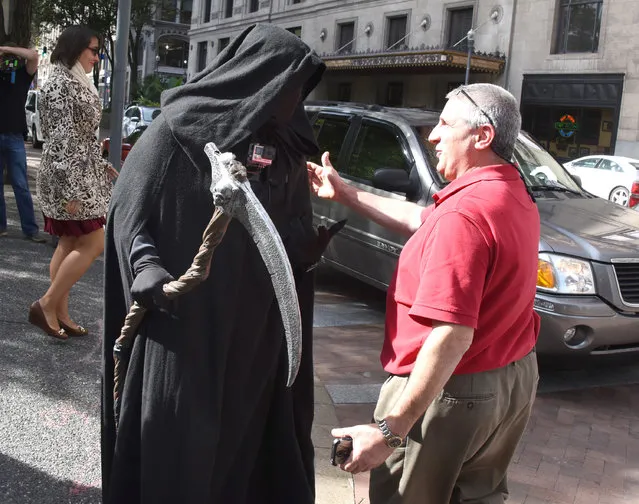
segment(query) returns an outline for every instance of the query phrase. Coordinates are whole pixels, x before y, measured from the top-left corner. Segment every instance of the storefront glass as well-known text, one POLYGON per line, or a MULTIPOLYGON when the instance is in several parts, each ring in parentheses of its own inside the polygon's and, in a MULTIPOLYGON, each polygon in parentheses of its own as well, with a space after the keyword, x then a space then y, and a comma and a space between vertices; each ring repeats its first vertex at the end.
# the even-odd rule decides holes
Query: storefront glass
POLYGON ((551 106, 525 105, 522 109, 522 128, 528 132, 559 161, 564 162, 588 155, 613 153, 612 142, 613 133, 615 126, 613 122, 615 109, 611 108, 600 108, 565 106, 551 106))

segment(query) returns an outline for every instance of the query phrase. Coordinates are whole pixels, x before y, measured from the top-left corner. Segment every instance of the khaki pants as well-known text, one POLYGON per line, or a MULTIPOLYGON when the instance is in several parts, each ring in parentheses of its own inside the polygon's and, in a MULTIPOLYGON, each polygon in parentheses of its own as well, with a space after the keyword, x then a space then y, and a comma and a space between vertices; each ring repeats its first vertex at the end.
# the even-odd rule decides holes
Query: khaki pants
MULTIPOLYGON (((370 473, 370 504, 503 504, 508 494, 506 472, 516 447, 523 433, 530 415, 539 379, 535 352, 505 367, 481 373, 453 376, 419 421, 414 425, 407 438, 406 446, 396 449, 386 462, 370 473)), ((391 376, 383 385, 375 412, 375 418, 380 419, 388 415, 407 383, 409 377, 391 376)))

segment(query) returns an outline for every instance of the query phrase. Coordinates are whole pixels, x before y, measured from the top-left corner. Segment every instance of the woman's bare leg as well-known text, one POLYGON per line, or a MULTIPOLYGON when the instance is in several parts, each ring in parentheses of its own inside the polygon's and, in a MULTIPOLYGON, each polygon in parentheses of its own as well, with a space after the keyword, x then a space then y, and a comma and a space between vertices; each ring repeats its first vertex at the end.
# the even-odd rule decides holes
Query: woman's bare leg
MULTIPOLYGON (((82 277, 96 258, 102 253, 104 246, 104 232, 101 228, 89 234, 77 237, 72 250, 62 258, 57 269, 54 273, 54 278, 48 290, 40 300, 40 304, 43 310, 48 324, 55 329, 59 328, 58 313, 65 315, 60 309, 66 309, 69 293, 74 284, 82 277)), ((67 311, 66 318, 70 319, 67 311)), ((63 322, 68 323, 63 318, 63 322)), ((72 323, 72 327, 77 325, 72 323)))

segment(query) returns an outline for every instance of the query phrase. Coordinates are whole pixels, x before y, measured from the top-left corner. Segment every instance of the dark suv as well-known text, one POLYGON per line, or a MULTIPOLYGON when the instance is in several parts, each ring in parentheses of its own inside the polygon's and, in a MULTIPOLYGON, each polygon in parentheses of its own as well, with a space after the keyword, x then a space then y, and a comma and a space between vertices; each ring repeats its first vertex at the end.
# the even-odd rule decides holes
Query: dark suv
MULTIPOLYGON (((538 286, 535 306, 543 321, 537 351, 548 354, 575 353, 592 355, 639 351, 639 213, 586 193, 571 175, 526 133, 521 132, 517 141, 514 158, 536 198, 541 218, 538 286)), ((329 151, 334 166, 347 181, 361 189, 392 198, 412 201, 425 206, 431 204, 433 194, 442 189, 446 183, 435 169, 437 162, 434 149, 427 139, 439 116, 438 112, 419 109, 385 107, 347 103, 307 102, 305 107, 322 152, 329 151)), ((348 218, 347 226, 330 242, 323 259, 327 264, 379 288, 387 289, 405 238, 368 220, 339 204, 315 198, 313 204, 316 223, 326 225, 348 218)))

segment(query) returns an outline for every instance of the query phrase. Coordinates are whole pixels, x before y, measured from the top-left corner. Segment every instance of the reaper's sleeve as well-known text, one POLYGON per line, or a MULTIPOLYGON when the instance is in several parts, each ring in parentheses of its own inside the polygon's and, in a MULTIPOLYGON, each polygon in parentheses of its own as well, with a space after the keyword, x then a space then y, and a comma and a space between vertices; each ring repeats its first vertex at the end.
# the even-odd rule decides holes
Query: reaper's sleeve
POLYGON ((150 309, 156 306, 164 309, 166 304, 162 292, 162 288, 164 284, 174 279, 163 267, 154 241, 144 228, 134 238, 129 256, 129 260, 134 278, 131 291, 134 300, 144 307, 150 309))

